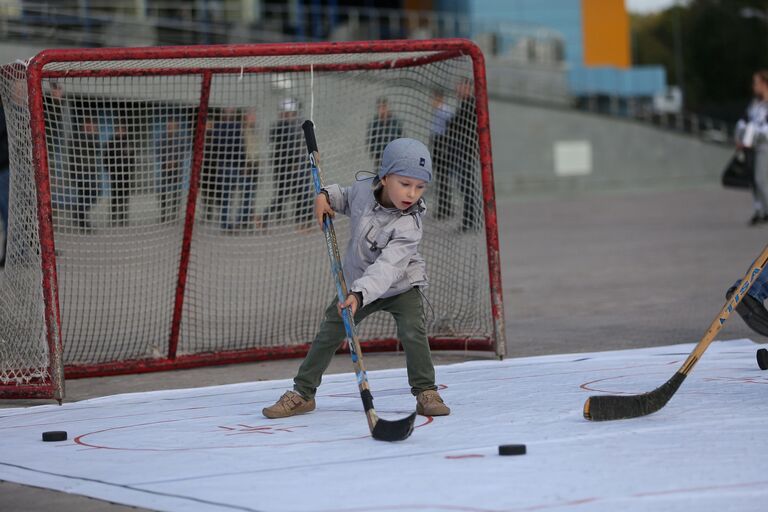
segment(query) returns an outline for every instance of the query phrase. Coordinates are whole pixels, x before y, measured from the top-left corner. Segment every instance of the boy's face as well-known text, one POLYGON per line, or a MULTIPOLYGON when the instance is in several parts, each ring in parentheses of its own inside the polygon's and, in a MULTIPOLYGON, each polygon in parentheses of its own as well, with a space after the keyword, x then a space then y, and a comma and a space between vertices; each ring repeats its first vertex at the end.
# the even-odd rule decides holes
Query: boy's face
POLYGON ((386 198, 391 202, 393 206, 401 210, 406 210, 420 200, 426 189, 426 183, 422 180, 402 176, 394 174, 390 174, 382 179, 383 190, 386 198))

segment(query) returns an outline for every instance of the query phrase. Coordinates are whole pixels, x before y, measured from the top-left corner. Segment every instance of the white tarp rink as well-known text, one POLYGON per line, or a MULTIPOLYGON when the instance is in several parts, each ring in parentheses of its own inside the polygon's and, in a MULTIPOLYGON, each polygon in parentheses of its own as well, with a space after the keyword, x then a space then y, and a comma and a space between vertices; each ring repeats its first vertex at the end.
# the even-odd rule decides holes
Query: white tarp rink
MULTIPOLYGON (((582 402, 594 392, 635 393, 652 390, 674 374, 693 346, 681 345, 624 351, 471 362, 437 368, 441 392, 453 411, 449 418, 418 418, 415 433, 403 443, 385 443, 370 439, 353 374, 328 376, 319 392, 316 412, 274 422, 261 417, 261 408, 277 399, 290 381, 269 381, 205 388, 120 395, 55 406, 0 410, 0 479, 164 511, 456 511, 479 512, 556 510, 635 511, 765 511, 768 505, 768 372, 761 372, 755 363, 756 344, 742 340, 714 344, 670 403, 657 414, 633 420, 595 423, 582 419, 582 402), (497 456, 498 444, 526 443, 527 456, 497 456), (40 436, 46 430, 68 430, 68 442, 43 443, 40 436)), ((375 405, 383 418, 395 419, 410 413, 414 406, 403 369, 370 372, 375 405)))

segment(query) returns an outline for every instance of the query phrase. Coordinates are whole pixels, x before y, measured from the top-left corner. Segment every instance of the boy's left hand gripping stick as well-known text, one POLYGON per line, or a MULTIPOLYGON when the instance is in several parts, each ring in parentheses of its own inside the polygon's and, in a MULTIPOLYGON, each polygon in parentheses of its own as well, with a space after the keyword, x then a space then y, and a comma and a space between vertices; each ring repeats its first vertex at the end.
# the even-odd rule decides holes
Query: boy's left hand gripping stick
MULTIPOLYGON (((351 356, 354 364, 360 393, 372 437, 377 440, 390 441, 404 440, 410 436, 413 430, 416 416, 415 412, 405 418, 394 421, 379 419, 373 406, 373 399, 371 394, 363 361, 363 356, 355 330, 354 319, 347 308, 343 312, 343 319, 351 356)), ((339 301, 343 302, 345 293, 347 289, 341 269, 341 264, 332 220, 327 216, 323 224, 332 273, 335 281, 339 301)), ((313 181, 316 194, 320 193, 322 186, 318 159, 319 153, 312 121, 308 120, 302 124, 312 168, 313 181)))

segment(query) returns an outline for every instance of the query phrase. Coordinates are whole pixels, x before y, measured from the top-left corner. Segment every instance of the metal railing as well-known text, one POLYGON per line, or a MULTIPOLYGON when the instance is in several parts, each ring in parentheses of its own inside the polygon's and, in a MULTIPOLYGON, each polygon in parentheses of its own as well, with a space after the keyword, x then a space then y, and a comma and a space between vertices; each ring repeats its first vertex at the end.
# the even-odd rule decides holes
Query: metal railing
POLYGON ((644 123, 654 127, 696 137, 707 142, 730 145, 732 141, 733 125, 725 121, 687 111, 675 112, 659 112, 654 110, 652 99, 622 98, 615 96, 596 95, 573 99, 574 108, 596 114, 622 118, 644 123))

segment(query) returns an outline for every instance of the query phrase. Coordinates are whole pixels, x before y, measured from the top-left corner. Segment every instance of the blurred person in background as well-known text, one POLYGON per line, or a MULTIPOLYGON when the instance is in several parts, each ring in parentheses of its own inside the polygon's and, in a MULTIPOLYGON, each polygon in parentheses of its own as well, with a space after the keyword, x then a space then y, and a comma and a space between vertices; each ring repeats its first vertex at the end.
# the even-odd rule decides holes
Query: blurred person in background
POLYGON ((9 180, 10 176, 8 135, 5 117, 5 111, 1 102, 0 105, 0 214, 3 225, 2 255, 0 258, 0 268, 5 266, 8 232, 9 198, 9 180))
POLYGON ((134 177, 136 162, 135 154, 128 128, 124 121, 119 120, 115 123, 113 135, 105 145, 104 161, 110 180, 110 218, 112 227, 123 226, 127 225, 129 210, 129 198, 131 186, 134 177))
POLYGON ((216 202, 220 209, 220 223, 222 229, 229 230, 234 227, 229 217, 232 194, 237 184, 244 161, 245 155, 243 136, 242 117, 233 106, 224 109, 223 114, 220 119, 213 124, 211 139, 211 150, 215 156, 216 182, 216 202))
MULTIPOLYGON (((447 123, 444 138, 444 153, 441 157, 447 167, 447 179, 458 178, 458 189, 463 198, 462 224, 460 228, 462 232, 475 232, 479 227, 477 200, 479 193, 476 189, 476 171, 474 162, 477 151, 477 135, 475 101, 472 82, 467 79, 463 79, 457 84, 456 91, 459 107, 447 123)), ((453 192, 452 187, 446 186, 443 192, 443 211, 450 214, 450 206, 453 200, 453 192)), ((438 199, 438 215, 441 208, 440 199, 438 199)))
POLYGON ((382 154, 388 143, 395 139, 403 137, 403 130, 401 121, 394 116, 389 107, 389 103, 387 97, 379 97, 376 102, 376 113, 373 118, 368 124, 366 134, 366 141, 370 157, 373 160, 376 171, 379 168, 382 154))
POLYGON ((55 215, 61 209, 71 210, 75 202, 68 192, 70 179, 67 172, 68 166, 68 155, 67 151, 68 139, 72 135, 71 112, 69 102, 62 85, 55 81, 51 81, 49 90, 43 97, 45 116, 45 126, 53 211, 55 215))
POLYGON ((753 75, 752 87, 754 98, 748 107, 744 118, 737 123, 736 134, 736 141, 737 149, 751 149, 754 153, 753 205, 754 209, 753 217, 749 220, 749 225, 754 226, 768 222, 768 70, 760 70, 753 75))
POLYGON ((217 200, 217 196, 219 192, 217 160, 218 154, 214 145, 213 132, 215 125, 215 120, 220 114, 219 109, 211 108, 209 112, 209 116, 206 125, 203 158, 200 180, 200 192, 204 216, 207 222, 213 222, 215 216, 217 200))
POLYGON ((299 102, 294 98, 285 98, 280 103, 278 120, 271 124, 269 134, 269 141, 272 146, 272 165, 275 183, 275 196, 264 216, 264 227, 284 218, 284 209, 289 202, 296 201, 294 219, 300 230, 311 229, 313 217, 313 194, 311 173, 306 171, 306 152, 299 114, 299 102))
POLYGON ((159 150, 160 154, 161 180, 159 188, 160 194, 160 208, 161 212, 160 219, 161 223, 177 220, 178 216, 182 192, 183 165, 188 152, 188 138, 182 128, 180 120, 171 115, 168 119, 161 137, 159 150))
POLYGON ((444 90, 440 88, 435 88, 432 93, 431 105, 433 109, 433 114, 430 131, 431 142, 437 137, 444 135, 446 130, 448 121, 451 119, 455 112, 454 108, 446 102, 445 94, 444 90))
POLYGON ((447 153, 448 148, 445 135, 448 123, 454 114, 454 109, 446 103, 444 90, 438 88, 432 91, 432 100, 433 116, 430 131, 430 149, 432 154, 435 177, 435 189, 436 207, 434 217, 439 220, 452 217, 451 184, 452 170, 447 153))
POLYGON ((261 140, 256 109, 251 107, 243 113, 243 133, 245 156, 245 162, 241 169, 240 188, 242 195, 241 205, 237 218, 238 228, 247 230, 252 229, 254 223, 259 224, 255 218, 253 204, 258 187, 260 161, 262 150, 261 140))
POLYGON ((74 212, 74 221, 81 232, 85 233, 90 232, 92 228, 89 218, 90 211, 99 194, 100 170, 100 146, 98 126, 94 118, 88 113, 80 112, 73 123, 73 142, 69 154, 69 168, 74 182, 77 201, 74 212))

